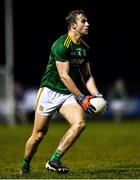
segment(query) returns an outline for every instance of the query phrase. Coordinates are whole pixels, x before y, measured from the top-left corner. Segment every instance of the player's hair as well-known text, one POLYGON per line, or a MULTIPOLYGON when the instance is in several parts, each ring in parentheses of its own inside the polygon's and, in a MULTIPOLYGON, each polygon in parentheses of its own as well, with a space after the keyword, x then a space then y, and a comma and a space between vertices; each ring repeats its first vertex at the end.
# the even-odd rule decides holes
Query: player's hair
POLYGON ((80 9, 76 10, 74 10, 69 12, 66 18, 66 22, 69 30, 70 28, 70 27, 72 23, 76 23, 76 21, 77 15, 81 14, 85 16, 86 17, 84 10, 80 9))

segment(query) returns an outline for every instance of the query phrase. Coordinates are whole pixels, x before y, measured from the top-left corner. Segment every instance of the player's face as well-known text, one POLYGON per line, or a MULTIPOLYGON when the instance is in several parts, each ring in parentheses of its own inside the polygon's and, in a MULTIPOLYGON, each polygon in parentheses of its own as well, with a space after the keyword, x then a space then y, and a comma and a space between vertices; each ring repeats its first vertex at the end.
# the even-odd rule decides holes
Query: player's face
POLYGON ((80 34, 88 34, 89 26, 89 24, 86 17, 84 15, 80 14, 76 16, 78 17, 77 18, 76 22, 77 22, 75 26, 76 31, 80 34))

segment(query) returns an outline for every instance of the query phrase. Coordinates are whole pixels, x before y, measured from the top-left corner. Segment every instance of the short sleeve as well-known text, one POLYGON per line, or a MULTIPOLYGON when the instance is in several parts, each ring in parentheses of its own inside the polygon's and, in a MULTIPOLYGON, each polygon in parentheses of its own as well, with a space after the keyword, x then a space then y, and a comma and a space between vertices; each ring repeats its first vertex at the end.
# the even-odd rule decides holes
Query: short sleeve
POLYGON ((64 62, 68 60, 68 55, 67 57, 68 51, 68 49, 62 44, 63 45, 58 44, 60 45, 54 47, 53 49, 53 53, 55 60, 55 61, 59 61, 64 62))

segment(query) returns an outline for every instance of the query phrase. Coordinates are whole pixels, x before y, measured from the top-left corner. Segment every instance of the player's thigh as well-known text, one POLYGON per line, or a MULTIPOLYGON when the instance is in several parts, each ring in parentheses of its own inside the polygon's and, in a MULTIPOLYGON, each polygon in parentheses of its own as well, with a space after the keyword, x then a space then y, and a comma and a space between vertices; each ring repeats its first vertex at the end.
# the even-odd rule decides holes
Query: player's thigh
POLYGON ((49 123, 51 116, 45 116, 40 114, 36 112, 35 113, 35 118, 34 123, 33 134, 35 134, 39 132, 43 132, 41 133, 46 134, 47 131, 49 126, 49 123))
POLYGON ((69 104, 61 107, 59 111, 59 112, 69 123, 71 125, 75 123, 85 122, 84 121, 84 112, 81 107, 78 103, 71 103, 73 104, 69 104))

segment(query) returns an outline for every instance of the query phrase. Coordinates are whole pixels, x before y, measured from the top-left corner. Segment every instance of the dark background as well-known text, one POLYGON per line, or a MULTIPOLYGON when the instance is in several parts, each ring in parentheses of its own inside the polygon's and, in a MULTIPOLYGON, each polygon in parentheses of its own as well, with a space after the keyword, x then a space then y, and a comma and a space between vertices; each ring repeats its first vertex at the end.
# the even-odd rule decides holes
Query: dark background
MULTIPOLYGON (((15 66, 14 69, 15 81, 19 81, 26 86, 39 86, 41 78, 47 64, 50 48, 54 40, 67 31, 65 20, 67 14, 70 10, 83 8, 84 9, 88 17, 90 25, 90 29, 89 36, 85 38, 91 47, 91 65, 93 74, 95 77, 98 87, 105 92, 116 78, 123 77, 126 83, 130 95, 139 95, 140 90, 139 83, 139 71, 140 47, 139 8, 138 2, 134 1, 126 2, 128 1, 106 1, 88 0, 84 1, 74 0, 66 0, 56 1, 40 0, 36 1, 30 0, 13 0, 14 34, 14 62, 15 66)), ((1 39, 0 48, 1 52, 0 55, 0 59, 4 58, 2 39, 3 41, 4 30, 0 29, 0 41, 1 39)), ((0 4, 1 22, 1 27, 4 25, 2 16, 3 10, 3 0, 0 4)))

